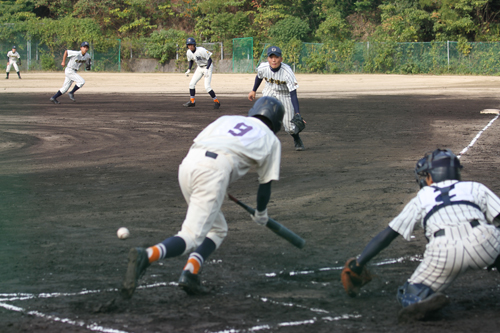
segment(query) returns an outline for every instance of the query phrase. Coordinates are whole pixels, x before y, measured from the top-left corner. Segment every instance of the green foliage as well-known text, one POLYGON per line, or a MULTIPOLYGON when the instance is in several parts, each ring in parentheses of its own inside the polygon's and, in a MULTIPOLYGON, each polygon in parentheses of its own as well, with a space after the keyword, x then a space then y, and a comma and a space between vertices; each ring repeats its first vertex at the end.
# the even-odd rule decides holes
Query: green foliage
POLYGON ((325 20, 321 23, 316 31, 316 37, 322 41, 326 42, 332 40, 345 40, 350 38, 350 26, 346 20, 342 16, 340 12, 330 10, 328 15, 325 20))
POLYGON ((52 71, 56 70, 56 65, 55 60, 53 55, 49 53, 41 53, 40 56, 40 58, 42 70, 47 71, 52 71))
POLYGON ((308 23, 304 21, 297 17, 289 16, 284 19, 279 21, 275 24, 269 29, 269 36, 273 39, 280 41, 288 41, 294 39, 303 41, 306 40, 307 35, 310 30, 308 23))
POLYGON ((187 38, 187 34, 183 31, 172 29, 168 30, 162 30, 158 32, 153 32, 150 37, 144 39, 145 43, 146 53, 147 55, 152 57, 158 59, 161 64, 163 64, 171 59, 173 59, 176 53, 178 47, 183 50, 185 46, 185 42, 187 38))

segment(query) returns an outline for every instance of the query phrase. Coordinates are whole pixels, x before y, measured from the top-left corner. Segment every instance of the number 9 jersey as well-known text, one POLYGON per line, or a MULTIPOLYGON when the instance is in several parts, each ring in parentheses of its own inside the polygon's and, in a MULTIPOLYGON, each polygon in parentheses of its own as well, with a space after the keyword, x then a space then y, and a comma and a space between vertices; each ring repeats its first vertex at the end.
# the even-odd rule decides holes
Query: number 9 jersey
POLYGON ((232 170, 229 183, 232 183, 247 173, 252 165, 256 166, 260 184, 264 184, 274 180, 279 180, 279 176, 281 152, 281 143, 273 132, 262 121, 255 117, 235 116, 222 116, 204 129, 194 140, 191 150, 196 149, 202 149, 211 151, 225 156, 232 163, 232 170))

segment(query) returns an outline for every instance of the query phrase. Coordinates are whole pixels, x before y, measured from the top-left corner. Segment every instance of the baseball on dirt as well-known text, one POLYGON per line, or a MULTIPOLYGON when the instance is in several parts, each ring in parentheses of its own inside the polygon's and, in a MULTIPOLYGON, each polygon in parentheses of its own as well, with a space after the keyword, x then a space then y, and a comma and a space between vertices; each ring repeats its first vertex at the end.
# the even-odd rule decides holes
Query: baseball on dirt
POLYGON ((129 237, 130 235, 130 234, 129 230, 125 227, 122 227, 117 230, 117 235, 119 239, 125 239, 129 237))

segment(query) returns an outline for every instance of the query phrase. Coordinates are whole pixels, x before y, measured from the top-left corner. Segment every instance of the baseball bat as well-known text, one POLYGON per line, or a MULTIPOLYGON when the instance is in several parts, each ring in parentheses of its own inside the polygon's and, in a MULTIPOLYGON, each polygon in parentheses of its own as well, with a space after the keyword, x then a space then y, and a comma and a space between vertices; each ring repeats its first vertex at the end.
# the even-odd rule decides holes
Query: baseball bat
MULTIPOLYGON (((270 217, 267 223, 266 222, 266 226, 272 231, 289 242, 293 245, 301 249, 305 246, 305 240, 281 224, 270 217)), ((228 193, 228 197, 237 204, 245 209, 245 210, 253 216, 255 212, 255 209, 238 200, 238 199, 229 194, 228 193)))

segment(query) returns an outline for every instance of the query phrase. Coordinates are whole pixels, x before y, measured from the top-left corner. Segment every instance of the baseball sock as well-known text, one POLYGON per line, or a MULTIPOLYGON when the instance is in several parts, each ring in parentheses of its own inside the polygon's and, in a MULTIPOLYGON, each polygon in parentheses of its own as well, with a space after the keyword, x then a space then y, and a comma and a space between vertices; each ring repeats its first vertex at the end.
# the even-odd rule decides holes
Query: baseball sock
POLYGON ((193 104, 195 101, 195 89, 190 89, 190 100, 193 104))
POLYGON ((9 72, 6 73, 6 77, 8 80, 9 76, 9 72))
POLYGON ((20 73, 21 72, 17 72, 18 77, 21 78, 20 73))
POLYGON ((214 102, 219 103, 219 101, 216 96, 215 92, 212 90, 209 92, 209 94, 212 98, 214 102))
POLYGON ((52 98, 56 99, 63 94, 59 91, 52 97, 52 98))
POLYGON ((186 243, 181 237, 175 236, 171 237, 156 245, 148 248, 146 250, 148 254, 149 262, 151 263, 160 259, 178 256, 185 252, 186 247, 186 243))
POLYGON ((71 92, 72 93, 74 93, 79 89, 81 88, 79 87, 76 85, 75 85, 71 92))
POLYGON ((189 270, 191 273, 196 274, 198 273, 204 261, 208 258, 210 254, 214 252, 216 248, 216 245, 210 238, 206 237, 202 243, 195 251, 196 252, 191 253, 185 266, 183 270, 189 270))

